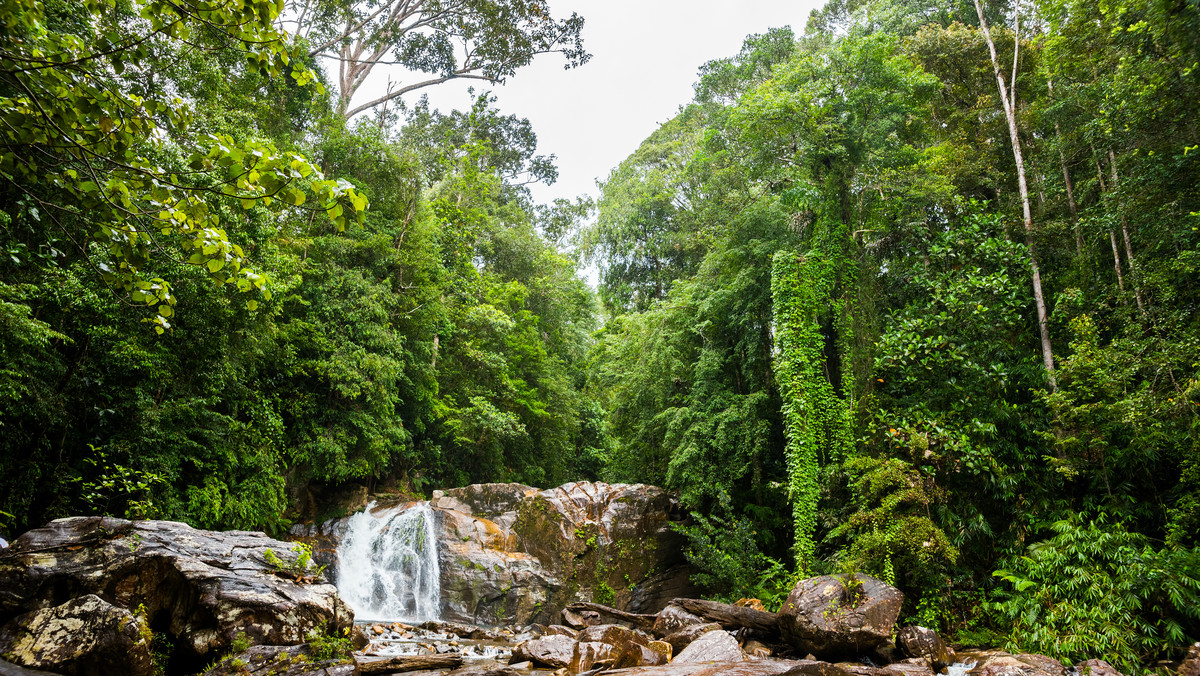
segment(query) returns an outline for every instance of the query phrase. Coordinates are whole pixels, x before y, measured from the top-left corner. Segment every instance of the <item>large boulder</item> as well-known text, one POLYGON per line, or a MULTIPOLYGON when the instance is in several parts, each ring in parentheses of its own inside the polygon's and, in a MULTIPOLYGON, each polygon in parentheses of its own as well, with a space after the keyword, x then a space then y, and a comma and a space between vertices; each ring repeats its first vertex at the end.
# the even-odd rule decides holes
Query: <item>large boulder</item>
POLYGON ((903 602, 903 594, 897 589, 867 575, 843 576, 839 575, 813 578, 797 583, 778 614, 778 624, 782 637, 802 652, 809 652, 823 659, 858 656, 888 642, 903 602))
POLYGON ((746 657, 736 639, 727 632, 723 631, 711 631, 705 633, 697 638, 680 651, 672 661, 676 664, 685 664, 715 662, 721 662, 734 663, 744 661, 746 657))
POLYGON ((910 658, 921 658, 925 659, 934 672, 939 672, 954 662, 953 658, 946 644, 934 630, 924 627, 911 625, 901 629, 897 636, 897 643, 906 656, 910 658))
POLYGON ((69 676, 102 676, 106 674, 124 674, 130 676, 150 676, 155 673, 150 644, 151 635, 144 623, 127 610, 108 603, 94 594, 89 594, 54 607, 31 611, 18 616, 0 628, 0 656, 17 666, 50 670, 69 676))
POLYGON ((554 668, 566 668, 570 663, 575 651, 576 641, 570 637, 559 635, 551 635, 527 641, 517 646, 513 651, 510 663, 529 662, 554 668))
POLYGON ((266 559, 269 548, 277 559, 294 562, 291 545, 258 533, 241 531, 217 532, 194 529, 186 524, 161 521, 132 521, 103 517, 78 517, 58 520, 24 534, 0 555, 0 624, 21 614, 53 607, 93 594, 114 606, 144 615, 152 633, 163 633, 175 651, 171 656, 174 665, 199 667, 227 650, 241 633, 254 644, 291 645, 302 644, 313 630, 338 631, 351 627, 354 614, 338 597, 333 585, 285 576, 266 559))

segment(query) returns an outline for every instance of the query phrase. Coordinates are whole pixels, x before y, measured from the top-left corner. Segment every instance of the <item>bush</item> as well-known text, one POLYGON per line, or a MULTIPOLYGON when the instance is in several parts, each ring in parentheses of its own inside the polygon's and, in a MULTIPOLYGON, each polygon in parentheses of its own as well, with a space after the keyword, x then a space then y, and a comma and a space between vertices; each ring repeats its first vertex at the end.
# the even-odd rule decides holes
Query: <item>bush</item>
POLYGON ((1103 513, 1092 520, 1079 515, 1052 524, 1055 535, 1051 539, 1029 545, 1027 555, 1010 559, 1007 570, 998 570, 993 574, 1012 584, 1010 589, 1001 589, 989 607, 1008 628, 1008 649, 1038 652, 1073 662, 1098 656, 1127 673, 1141 672, 1141 665, 1200 638, 1200 551, 1193 549, 1154 549, 1146 536, 1128 531, 1122 523, 1109 523, 1103 513))

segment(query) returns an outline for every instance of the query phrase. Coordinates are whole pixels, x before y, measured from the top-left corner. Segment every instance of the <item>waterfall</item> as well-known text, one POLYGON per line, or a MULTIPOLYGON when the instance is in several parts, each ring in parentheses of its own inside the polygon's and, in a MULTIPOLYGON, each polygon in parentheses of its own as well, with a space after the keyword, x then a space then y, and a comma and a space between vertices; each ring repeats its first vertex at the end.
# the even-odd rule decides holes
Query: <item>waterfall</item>
POLYGON ((373 502, 364 510, 348 518, 346 530, 337 548, 338 560, 337 588, 340 595, 354 611, 357 619, 419 621, 439 618, 440 594, 440 573, 434 524, 434 515, 427 502, 405 509, 391 508, 372 515, 373 502))

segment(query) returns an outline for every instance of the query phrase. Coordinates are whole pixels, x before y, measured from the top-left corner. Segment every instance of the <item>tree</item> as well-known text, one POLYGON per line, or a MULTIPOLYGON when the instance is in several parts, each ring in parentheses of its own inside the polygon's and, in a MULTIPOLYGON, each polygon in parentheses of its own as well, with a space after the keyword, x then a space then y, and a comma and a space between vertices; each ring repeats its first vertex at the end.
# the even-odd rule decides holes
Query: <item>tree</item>
POLYGON ((980 27, 988 47, 1003 109, 1007 120, 1012 150, 1016 167, 1019 194, 1022 204, 1024 226, 1031 270, 1031 278, 1036 309, 1043 361, 1051 390, 1055 389, 1054 362, 1045 300, 1042 287, 1041 272, 1034 241, 1034 229, 1025 167, 1016 115, 1016 79, 1020 52, 1019 7, 1015 13, 1016 27, 1014 31, 1014 49, 1011 81, 1007 86, 980 0, 974 0, 980 27))
POLYGON ((583 19, 576 14, 562 20, 552 19, 546 0, 290 0, 280 24, 294 26, 294 32, 309 44, 308 55, 325 57, 337 63, 339 92, 337 112, 347 119, 417 90, 456 79, 471 79, 501 83, 540 54, 562 53, 569 68, 579 66, 591 58, 582 45, 583 19), (378 65, 398 65, 422 79, 393 84, 389 78, 387 93, 352 108, 351 99, 378 65))
POLYGON ((177 300, 169 281, 153 274, 155 260, 181 255, 191 265, 204 268, 214 282, 269 296, 266 277, 252 269, 241 247, 230 240, 223 226, 221 205, 240 203, 246 210, 278 200, 299 210, 311 193, 317 204, 307 210, 325 212, 339 229, 362 217, 367 201, 348 184, 331 181, 299 154, 280 152, 269 142, 220 134, 192 138, 188 131, 193 109, 171 93, 171 87, 150 77, 157 60, 194 45, 213 50, 231 48, 240 51, 250 67, 267 76, 288 76, 301 86, 313 81, 314 73, 304 66, 290 67, 293 53, 273 24, 280 6, 270 3, 233 3, 212 8, 155 0, 125 4, 93 2, 70 6, 23 0, 4 6, 0 44, 0 173, 6 181, 0 199, 6 209, 40 224, 45 241, 60 236, 89 261, 106 283, 129 294, 131 302, 156 308, 155 327, 160 333, 169 328, 177 300), (139 89, 132 84, 141 79, 152 83, 139 89))

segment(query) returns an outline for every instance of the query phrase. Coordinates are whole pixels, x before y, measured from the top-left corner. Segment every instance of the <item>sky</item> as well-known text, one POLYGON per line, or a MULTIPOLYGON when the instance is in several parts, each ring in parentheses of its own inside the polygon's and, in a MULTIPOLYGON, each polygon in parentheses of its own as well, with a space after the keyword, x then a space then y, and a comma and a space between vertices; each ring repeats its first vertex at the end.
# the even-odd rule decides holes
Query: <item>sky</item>
MULTIPOLYGON (((669 120, 691 98, 699 67, 707 61, 737 54, 746 35, 765 32, 770 27, 790 26, 798 33, 802 32, 810 12, 825 0, 745 0, 738 2, 706 0, 550 0, 551 15, 563 19, 575 11, 585 18, 584 45, 593 58, 582 67, 564 71, 561 55, 543 55, 500 86, 477 81, 451 82, 425 89, 433 106, 444 110, 469 108, 468 86, 494 91, 500 111, 529 119, 539 139, 538 154, 556 154, 560 179, 552 186, 532 185, 533 198, 540 202, 586 194, 598 196, 595 180, 602 179, 661 124, 669 120)), ((387 72, 378 67, 354 98, 356 103, 379 96, 386 87, 387 72)), ((414 91, 409 100, 414 102, 420 95, 414 91)))

